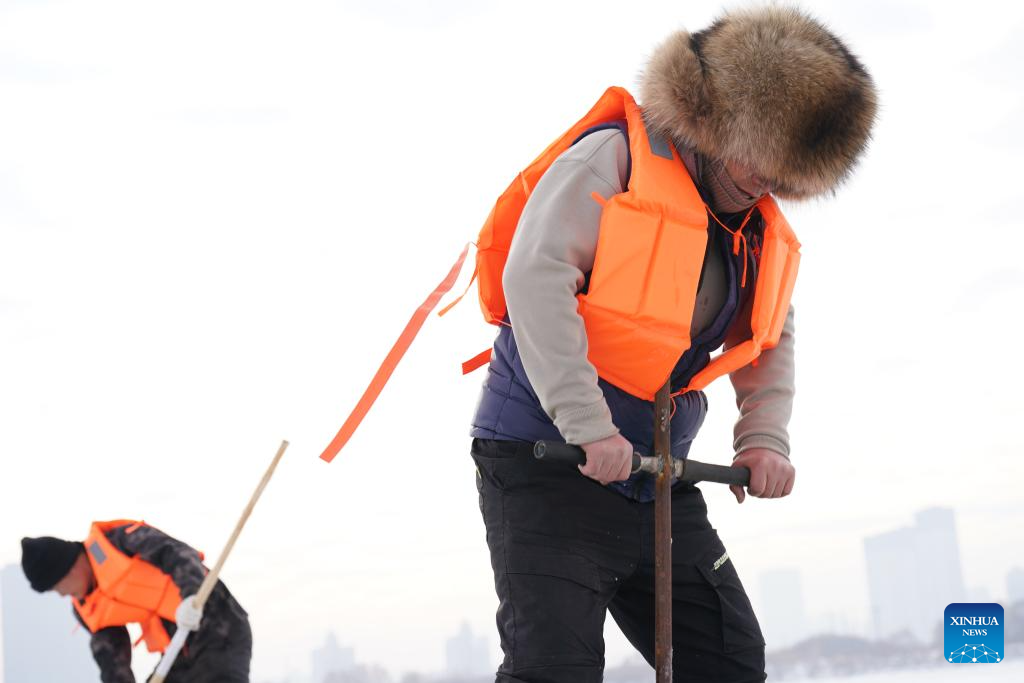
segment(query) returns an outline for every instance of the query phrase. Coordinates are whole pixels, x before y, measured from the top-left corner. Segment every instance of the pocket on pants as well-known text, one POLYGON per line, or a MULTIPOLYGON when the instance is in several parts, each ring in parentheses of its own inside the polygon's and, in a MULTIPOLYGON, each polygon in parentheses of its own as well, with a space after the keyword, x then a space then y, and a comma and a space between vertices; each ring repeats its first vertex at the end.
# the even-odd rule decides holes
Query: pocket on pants
POLYGON ((507 558, 507 575, 545 576, 570 581, 584 588, 597 592, 601 590, 601 576, 597 565, 582 556, 569 552, 540 547, 535 547, 509 541, 507 558))
POLYGON ((471 455, 477 467, 477 486, 481 491, 486 483, 499 491, 509 491, 524 483, 526 476, 524 458, 530 454, 523 449, 530 447, 522 442, 474 439, 471 448, 471 455))
POLYGON ((526 543, 508 542, 506 538, 505 565, 497 570, 501 575, 496 582, 500 602, 497 618, 503 648, 507 656, 502 672, 509 674, 508 680, 600 680, 600 668, 603 664, 603 629, 606 600, 601 591, 600 569, 587 558, 563 549, 526 543), (534 678, 516 672, 532 669, 534 678), (562 671, 560 667, 571 667, 573 672, 562 671), (548 669, 548 674, 541 674, 540 669, 548 669))
POLYGON ((702 556, 697 566, 700 573, 713 588, 718 597, 721 611, 723 647, 725 652, 729 653, 752 648, 764 648, 765 642, 751 604, 742 585, 732 561, 720 540, 716 540, 715 544, 702 556))

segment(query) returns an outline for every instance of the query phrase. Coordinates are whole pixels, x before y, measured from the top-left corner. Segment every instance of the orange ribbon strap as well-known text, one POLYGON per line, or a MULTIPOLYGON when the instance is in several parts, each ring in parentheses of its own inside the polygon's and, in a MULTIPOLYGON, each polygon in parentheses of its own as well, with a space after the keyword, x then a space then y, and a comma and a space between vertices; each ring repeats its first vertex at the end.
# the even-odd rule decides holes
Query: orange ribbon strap
POLYGON ((454 285, 462 269, 470 245, 466 244, 458 259, 444 279, 416 310, 398 339, 393 346, 354 409, 332 441, 319 457, 328 462, 334 459, 350 438, 367 414, 429 315, 441 299, 454 285))
POLYGON ((714 213, 709 206, 706 205, 707 211, 721 227, 733 236, 733 254, 738 255, 741 242, 744 250, 743 271, 741 281, 741 288, 745 288, 747 277, 748 253, 748 243, 747 238, 743 231, 750 219, 756 206, 751 208, 746 215, 739 228, 735 231, 728 228, 714 213))
POLYGON ((478 267, 475 267, 469 283, 464 291, 450 303, 443 308, 438 312, 438 316, 441 317, 448 313, 453 308, 466 296, 476 279, 478 274, 478 267))
POLYGON ((490 363, 492 356, 492 348, 487 348, 487 349, 468 360, 462 363, 462 370, 464 375, 469 374, 486 364, 490 363))

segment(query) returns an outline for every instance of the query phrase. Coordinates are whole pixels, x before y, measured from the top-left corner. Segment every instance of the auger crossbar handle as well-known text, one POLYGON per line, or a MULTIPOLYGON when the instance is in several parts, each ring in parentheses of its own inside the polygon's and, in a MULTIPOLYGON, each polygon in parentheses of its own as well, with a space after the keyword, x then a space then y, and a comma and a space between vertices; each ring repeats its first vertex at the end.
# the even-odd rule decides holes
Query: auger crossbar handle
MULTIPOLYGON (((734 467, 710 464, 687 459, 673 459, 673 476, 678 480, 689 482, 708 482, 744 486, 749 485, 750 471, 748 467, 734 467)), ((533 451, 536 458, 543 461, 571 465, 586 465, 586 455, 584 449, 576 445, 542 440, 535 442, 533 451)), ((642 471, 658 475, 663 468, 659 458, 633 453, 632 472, 642 471)))

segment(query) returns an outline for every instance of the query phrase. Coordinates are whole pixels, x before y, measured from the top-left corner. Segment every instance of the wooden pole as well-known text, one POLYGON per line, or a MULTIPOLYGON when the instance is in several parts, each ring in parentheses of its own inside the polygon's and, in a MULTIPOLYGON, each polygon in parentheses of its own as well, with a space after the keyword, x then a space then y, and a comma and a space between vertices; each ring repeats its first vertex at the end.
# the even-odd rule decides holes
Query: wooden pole
MULTIPOLYGON (((197 609, 202 609, 216 585, 222 568, 224 564, 263 491, 271 478, 289 443, 285 440, 281 444, 273 460, 256 489, 212 570, 207 574, 193 600, 197 609)), ((178 628, 176 632, 150 680, 150 683, 163 683, 190 632, 185 629, 178 628)))
POLYGON ((657 683, 671 683, 673 662, 672 637, 672 622, 671 491, 673 472, 672 464, 670 430, 671 405, 672 401, 670 383, 666 383, 655 395, 654 455, 661 461, 661 469, 655 484, 655 666, 657 683))

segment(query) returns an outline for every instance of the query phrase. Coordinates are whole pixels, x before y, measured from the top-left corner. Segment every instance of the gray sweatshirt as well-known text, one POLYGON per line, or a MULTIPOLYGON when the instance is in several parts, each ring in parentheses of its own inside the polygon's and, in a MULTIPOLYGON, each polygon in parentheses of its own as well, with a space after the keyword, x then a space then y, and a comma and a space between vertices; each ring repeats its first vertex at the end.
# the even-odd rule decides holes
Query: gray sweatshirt
MULTIPOLYGON (((537 183, 525 207, 512 242, 502 281, 509 313, 524 368, 542 406, 568 443, 585 444, 618 433, 599 385, 597 372, 587 357, 587 339, 576 296, 584 284, 584 274, 593 269, 602 208, 591 196, 595 192, 605 198, 625 191, 628 156, 626 138, 617 130, 604 130, 589 135, 561 155, 537 183)), ((794 392, 794 312, 790 309, 778 347, 763 352, 758 362, 730 374, 740 414, 734 429, 734 453, 763 446, 789 457, 788 425, 794 392)), ((693 337, 709 326, 725 300, 725 269, 718 257, 709 258, 698 294, 691 329, 693 337)), ((726 339, 725 348, 742 340, 726 339)))

